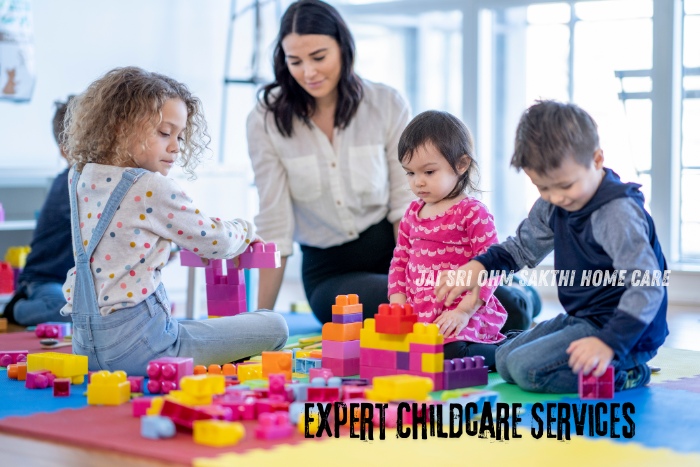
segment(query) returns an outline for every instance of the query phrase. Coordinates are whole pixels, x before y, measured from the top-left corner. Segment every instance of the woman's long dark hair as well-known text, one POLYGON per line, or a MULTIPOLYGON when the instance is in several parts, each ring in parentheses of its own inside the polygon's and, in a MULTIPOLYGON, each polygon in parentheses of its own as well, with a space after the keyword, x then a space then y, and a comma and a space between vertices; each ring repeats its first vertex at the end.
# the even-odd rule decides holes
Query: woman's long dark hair
POLYGON ((354 72, 355 43, 345 22, 335 8, 319 0, 300 0, 290 5, 282 18, 273 57, 274 81, 264 86, 259 92, 259 97, 265 108, 273 113, 278 130, 286 137, 291 137, 293 130, 293 120, 295 116, 300 118, 310 126, 310 116, 314 113, 316 106, 315 98, 305 91, 296 81, 289 72, 281 41, 289 34, 294 33, 301 35, 312 34, 329 36, 335 39, 340 48, 342 64, 340 77, 337 87, 338 95, 333 126, 343 129, 348 125, 356 112, 363 95, 362 82, 354 72))

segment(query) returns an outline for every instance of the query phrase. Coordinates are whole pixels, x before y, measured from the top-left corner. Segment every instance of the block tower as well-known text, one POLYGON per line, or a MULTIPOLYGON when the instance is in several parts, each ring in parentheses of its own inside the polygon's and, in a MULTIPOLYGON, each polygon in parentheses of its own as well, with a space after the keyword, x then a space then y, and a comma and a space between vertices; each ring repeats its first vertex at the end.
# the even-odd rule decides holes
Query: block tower
POLYGON ((246 250, 236 258, 226 261, 226 271, 224 271, 224 260, 210 260, 207 266, 203 265, 200 257, 196 254, 187 250, 181 250, 181 265, 192 267, 204 267, 206 280, 207 308, 209 318, 231 316, 247 311, 246 289, 244 269, 261 268, 278 268, 281 264, 280 254, 274 243, 267 243, 257 242, 248 246, 246 250))
POLYGON ((332 306, 332 322, 324 324, 322 330, 322 368, 330 369, 334 376, 348 376, 360 374, 360 333, 362 326, 362 305, 357 294, 336 296, 336 304, 332 306))

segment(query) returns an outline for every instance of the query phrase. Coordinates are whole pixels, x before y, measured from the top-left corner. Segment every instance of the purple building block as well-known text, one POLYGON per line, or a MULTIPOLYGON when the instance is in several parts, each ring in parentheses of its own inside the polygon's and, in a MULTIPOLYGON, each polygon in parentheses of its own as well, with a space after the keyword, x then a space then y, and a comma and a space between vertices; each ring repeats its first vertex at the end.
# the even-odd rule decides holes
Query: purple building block
POLYGON ((410 357, 411 353, 409 352, 397 352, 396 367, 398 369, 409 370, 410 368, 410 357))
POLYGON ((579 391, 579 397, 582 399, 610 399, 614 398, 614 367, 608 366, 604 374, 600 377, 596 377, 591 374, 585 376, 581 371, 578 375, 579 391))
POLYGON ((172 390, 179 388, 179 382, 182 377, 193 374, 193 358, 169 357, 164 357, 149 362, 146 372, 149 378, 147 386, 148 390, 151 394, 168 393, 172 390))
POLYGON ((362 322, 363 314, 361 313, 354 313, 350 314, 332 314, 332 322, 340 324, 346 324, 358 322, 362 322))
POLYGON ((488 370, 484 365, 484 358, 481 356, 461 358, 444 361, 444 378, 443 389, 447 390, 461 388, 484 385, 488 383, 488 370))

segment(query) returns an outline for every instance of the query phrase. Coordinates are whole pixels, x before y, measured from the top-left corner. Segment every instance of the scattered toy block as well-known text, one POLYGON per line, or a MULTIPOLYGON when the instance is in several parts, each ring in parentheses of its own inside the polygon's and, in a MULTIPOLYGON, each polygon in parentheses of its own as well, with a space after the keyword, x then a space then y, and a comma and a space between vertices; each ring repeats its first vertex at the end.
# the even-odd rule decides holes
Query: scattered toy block
POLYGON ((217 447, 234 446, 245 436, 245 427, 239 422, 233 422, 217 420, 197 420, 193 422, 193 439, 195 443, 208 446, 217 447))
POLYGON ((193 359, 180 357, 163 357, 149 362, 146 371, 149 378, 147 386, 148 391, 152 394, 166 394, 179 387, 178 383, 181 378, 193 374, 193 359))
POLYGON ((287 381, 292 381, 292 353, 290 352, 264 351, 266 352, 262 352, 262 377, 265 378, 272 374, 284 374, 287 381))
POLYGON ((143 416, 141 419, 141 436, 150 439, 161 439, 174 437, 176 432, 175 425, 170 418, 163 416, 143 416))
POLYGON ((4 367, 8 367, 10 364, 14 364, 20 362, 26 362, 27 356, 29 352, 26 350, 17 350, 13 351, 0 351, 0 366, 4 367))
POLYGON ((582 399, 610 399, 614 398, 615 390, 614 379, 615 381, 615 371, 613 366, 608 366, 605 371, 600 377, 596 377, 591 374, 585 375, 580 371, 578 375, 579 397, 582 399))
POLYGON ((258 419, 259 423, 255 430, 255 435, 257 439, 270 440, 280 439, 288 437, 293 433, 294 427, 289 421, 289 414, 284 412, 271 412, 261 414, 258 419))
POLYGON ((66 397, 70 396, 70 392, 71 380, 67 378, 56 378, 53 382, 53 393, 54 397, 66 397))

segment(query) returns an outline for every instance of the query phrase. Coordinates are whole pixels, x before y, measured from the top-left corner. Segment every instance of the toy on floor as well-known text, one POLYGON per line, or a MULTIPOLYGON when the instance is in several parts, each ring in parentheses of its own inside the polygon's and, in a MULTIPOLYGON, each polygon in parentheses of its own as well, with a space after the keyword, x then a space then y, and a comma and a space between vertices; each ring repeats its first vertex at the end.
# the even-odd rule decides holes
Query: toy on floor
POLYGON ((580 399, 610 399, 614 398, 615 388, 614 389, 615 371, 613 366, 608 366, 603 374, 599 377, 595 377, 592 373, 588 375, 584 375, 583 372, 579 372, 578 377, 578 389, 580 399))

